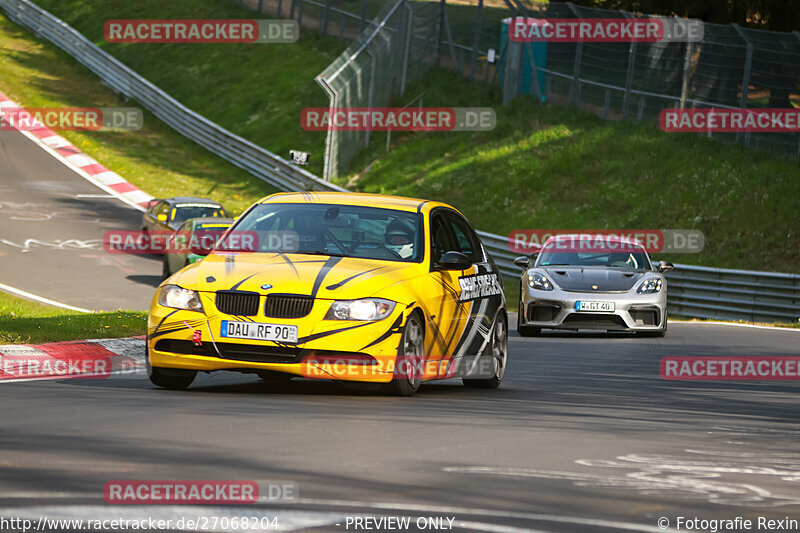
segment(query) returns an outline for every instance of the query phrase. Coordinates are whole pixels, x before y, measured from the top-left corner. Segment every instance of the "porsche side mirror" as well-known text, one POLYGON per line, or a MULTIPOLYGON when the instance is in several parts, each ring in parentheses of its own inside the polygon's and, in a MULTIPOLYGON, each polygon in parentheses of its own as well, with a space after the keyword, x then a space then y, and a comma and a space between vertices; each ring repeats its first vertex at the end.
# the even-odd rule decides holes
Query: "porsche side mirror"
POLYGON ((529 265, 529 258, 526 256, 520 256, 516 258, 513 260, 514 264, 524 269, 527 269, 529 265))
POLYGON ((466 270, 472 266, 471 260, 463 253, 455 251, 450 251, 444 253, 434 267, 439 270, 455 271, 466 270))
POLYGON ((671 270, 675 268, 673 264, 669 262, 663 260, 659 262, 657 269, 660 272, 665 272, 671 270))

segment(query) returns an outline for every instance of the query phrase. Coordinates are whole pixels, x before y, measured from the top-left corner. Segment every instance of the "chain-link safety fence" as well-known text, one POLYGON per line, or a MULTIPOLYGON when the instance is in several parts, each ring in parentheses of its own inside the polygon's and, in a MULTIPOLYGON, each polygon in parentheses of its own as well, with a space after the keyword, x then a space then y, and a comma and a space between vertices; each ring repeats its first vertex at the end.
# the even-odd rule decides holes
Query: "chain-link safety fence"
MULTIPOLYGON (((407 82, 423 76, 427 68, 435 64, 451 68, 470 79, 503 86, 503 104, 526 93, 555 105, 572 105, 608 119, 657 120, 662 109, 717 108, 721 109, 800 108, 800 32, 773 32, 731 25, 705 23, 703 39, 697 42, 563 43, 520 43, 507 40, 508 26, 518 15, 542 18, 642 18, 641 14, 579 6, 566 1, 549 3, 483 0, 391 0, 380 9, 381 0, 236 0, 268 14, 295 18, 305 27, 355 42, 317 78, 331 99, 331 106, 384 106, 403 94, 407 82)), ((325 180, 347 171, 355 155, 370 139, 369 132, 329 132, 326 145, 325 180)), ((753 147, 775 150, 793 157, 800 156, 800 133, 710 133, 704 135, 753 147)))

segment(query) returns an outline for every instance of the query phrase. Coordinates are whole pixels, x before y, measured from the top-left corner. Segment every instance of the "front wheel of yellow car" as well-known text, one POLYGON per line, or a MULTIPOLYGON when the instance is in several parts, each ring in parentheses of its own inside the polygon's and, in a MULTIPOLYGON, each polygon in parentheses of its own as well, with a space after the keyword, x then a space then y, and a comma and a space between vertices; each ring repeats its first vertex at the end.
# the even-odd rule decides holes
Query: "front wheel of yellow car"
POLYGON ((192 370, 175 369, 167 368, 152 367, 148 356, 147 361, 147 373, 150 380, 153 384, 159 387, 172 390, 183 390, 189 387, 196 377, 197 372, 192 370))
POLYGON ((415 312, 410 315, 405 326, 398 350, 393 379, 388 385, 388 389, 391 394, 399 396, 410 396, 417 392, 422 383, 424 360, 424 329, 419 314, 415 312))
POLYGON ((491 336, 486 354, 484 356, 491 355, 491 377, 479 379, 470 379, 466 378, 462 379, 463 383, 466 387, 477 388, 488 388, 493 389, 499 387, 505 372, 507 361, 507 349, 508 345, 507 328, 507 321, 502 313, 497 316, 491 331, 491 336))

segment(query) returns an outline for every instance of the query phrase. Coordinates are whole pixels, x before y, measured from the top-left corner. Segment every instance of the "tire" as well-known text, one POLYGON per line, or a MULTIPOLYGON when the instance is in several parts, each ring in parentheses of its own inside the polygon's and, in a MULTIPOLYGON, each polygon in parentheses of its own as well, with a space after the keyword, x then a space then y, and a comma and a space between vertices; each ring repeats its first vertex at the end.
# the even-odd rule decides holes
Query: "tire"
POLYGON ((155 385, 159 387, 171 390, 183 390, 189 387, 195 378, 198 372, 192 370, 174 369, 168 368, 152 367, 149 361, 149 355, 147 361, 147 371, 150 381, 155 385))
POLYGON ((398 356, 395 366, 394 377, 387 387, 387 392, 395 396, 411 396, 417 392, 422 382, 422 372, 424 360, 424 328, 419 313, 413 312, 406 321, 398 350, 398 356))
POLYGON ((523 304, 521 299, 520 299, 518 311, 517 322, 517 331, 521 337, 535 337, 540 336, 541 332, 541 328, 534 327, 525 325, 522 324, 523 308, 523 304))
POLYGON ((163 257, 162 264, 162 281, 167 279, 171 274, 169 270, 169 268, 168 259, 166 255, 163 257))
POLYGON ((475 388, 495 389, 499 387, 504 376, 507 363, 508 351, 508 332, 507 321, 502 311, 496 318, 491 330, 491 338, 488 347, 487 355, 492 356, 492 366, 494 375, 490 378, 476 379, 462 378, 463 383, 466 387, 475 388))

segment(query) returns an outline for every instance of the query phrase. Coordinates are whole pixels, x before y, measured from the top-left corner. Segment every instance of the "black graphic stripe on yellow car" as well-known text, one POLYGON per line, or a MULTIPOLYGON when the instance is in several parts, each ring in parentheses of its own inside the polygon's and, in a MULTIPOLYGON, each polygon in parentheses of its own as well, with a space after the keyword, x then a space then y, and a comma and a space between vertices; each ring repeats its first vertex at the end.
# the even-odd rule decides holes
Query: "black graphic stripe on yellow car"
POLYGON ((236 290, 245 282, 256 275, 258 273, 253 273, 240 281, 230 288, 229 290, 233 291, 236 290))
POLYGON ((279 257, 291 267, 294 273, 296 278, 299 278, 299 273, 297 269, 294 265, 290 258, 284 253, 279 253, 279 257))
POLYGON ((341 257, 331 257, 327 260, 326 260, 316 277, 311 293, 311 297, 315 298, 318 291, 322 283, 327 275, 331 270, 341 259, 341 257))
POLYGON ((402 333, 401 323, 402 315, 400 315, 387 331, 381 335, 373 341, 360 349, 363 350, 380 343, 387 339, 394 334, 402 333))
POLYGON ((328 290, 335 290, 341 288, 342 286, 356 278, 385 268, 386 267, 379 267, 372 269, 359 273, 353 275, 337 283, 329 285, 325 288, 328 290))
POLYGON ((299 338, 297 342, 298 345, 308 342, 316 340, 338 333, 362 327, 363 327, 372 323, 367 321, 360 324, 337 329, 324 332, 320 332, 303 337, 299 338))

